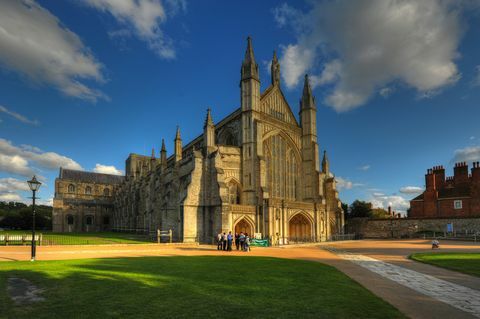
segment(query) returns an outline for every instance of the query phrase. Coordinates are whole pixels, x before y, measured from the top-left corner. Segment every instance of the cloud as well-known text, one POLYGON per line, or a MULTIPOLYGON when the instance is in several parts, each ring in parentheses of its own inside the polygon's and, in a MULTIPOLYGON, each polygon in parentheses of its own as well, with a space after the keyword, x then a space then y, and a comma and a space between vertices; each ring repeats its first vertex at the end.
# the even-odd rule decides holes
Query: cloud
POLYGON ((470 136, 469 139, 471 140, 475 140, 475 136, 470 136))
POLYGON ((452 163, 461 162, 467 162, 480 161, 480 146, 471 146, 473 147, 468 147, 461 149, 459 149, 455 150, 453 159, 451 161, 452 163))
POLYGON ((337 177, 335 178, 336 182, 336 186, 339 191, 342 190, 348 190, 353 188, 354 187, 364 186, 360 183, 355 183, 347 179, 345 179, 341 177, 337 177))
POLYGON ((36 120, 31 120, 24 116, 20 114, 10 110, 5 107, 1 105, 0 106, 0 112, 4 113, 23 123, 28 124, 34 125, 38 125, 40 123, 36 120))
MULTIPOLYGON (((318 67, 323 66, 323 70, 317 78, 329 79, 318 85, 330 85, 333 89, 326 97, 324 102, 339 112, 351 110, 364 104, 377 92, 382 93, 382 88, 395 81, 403 83, 417 90, 420 95, 430 92, 438 92, 443 88, 457 81, 460 76, 454 60, 459 56, 457 51, 463 31, 461 25, 462 2, 429 0, 422 1, 408 0, 383 0, 361 1, 336 0, 312 2, 310 11, 302 13, 286 5, 274 9, 274 18, 280 26, 290 25, 297 36, 296 42, 283 46, 281 61, 284 81, 289 88, 295 87, 304 73, 316 73, 318 67), (335 60, 334 72, 329 72, 329 78, 322 75, 335 60)), ((383 96, 388 92, 383 89, 383 96)))
POLYGON ((0 201, 9 202, 22 202, 23 200, 21 196, 19 194, 15 193, 0 193, 0 201))
POLYGON ((99 82, 105 82, 102 73, 102 66, 94 57, 78 36, 63 25, 58 18, 32 0, 19 0, 17 1, 2 1, 2 10, 0 10, 0 64, 27 77, 37 83, 52 85, 66 95, 87 100, 94 102, 98 99, 109 99, 104 93, 86 85, 83 81, 92 80, 99 82))
MULTIPOLYGON (((121 32, 125 35, 129 36, 133 34, 141 40, 147 43, 149 48, 161 57, 167 59, 171 59, 175 58, 175 50, 171 39, 165 35, 160 26, 167 20, 167 15, 173 16, 180 11, 186 11, 186 1, 172 0, 167 0, 164 5, 158 0, 83 0, 87 5, 103 12, 107 12, 113 16, 124 28, 121 32)), ((117 32, 113 35, 118 36, 123 34, 117 32)))
POLYGON ((54 152, 45 152, 36 147, 28 145, 15 146, 10 141, 0 138, 0 171, 28 177, 31 177, 36 171, 32 165, 33 164, 37 168, 52 170, 57 169, 61 167, 73 169, 82 170, 82 166, 72 159, 54 152))
POLYGON ((413 186, 406 186, 399 189, 400 193, 407 194, 419 194, 423 192, 425 190, 421 187, 413 186))
POLYGON ((398 212, 405 213, 410 206, 409 201, 403 197, 398 195, 387 195, 379 193, 373 193, 371 201, 373 208, 379 208, 388 209, 389 206, 391 206, 393 211, 398 212))
POLYGON ((29 191, 29 189, 28 185, 26 181, 20 180, 13 178, 0 178, 0 193, 18 191, 29 191))
POLYGON ((366 171, 370 169, 371 167, 371 166, 367 164, 368 165, 365 165, 358 167, 359 170, 366 171))
POLYGON ((116 166, 111 166, 99 164, 97 163, 94 169, 93 168, 93 172, 106 174, 117 175, 124 175, 123 171, 116 168, 114 167, 116 166))

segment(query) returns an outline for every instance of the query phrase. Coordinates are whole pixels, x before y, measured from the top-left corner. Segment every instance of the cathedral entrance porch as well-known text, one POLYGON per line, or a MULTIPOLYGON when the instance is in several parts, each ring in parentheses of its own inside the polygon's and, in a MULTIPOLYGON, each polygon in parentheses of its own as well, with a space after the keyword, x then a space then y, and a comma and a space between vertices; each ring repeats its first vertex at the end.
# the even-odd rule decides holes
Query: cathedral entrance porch
POLYGON ((298 213, 291 218, 289 222, 288 235, 288 243, 299 243, 312 242, 314 239, 312 235, 313 233, 312 228, 313 230, 313 224, 303 213, 298 213))
POLYGON ((253 237, 253 234, 254 228, 251 222, 244 218, 242 218, 236 223, 234 229, 234 233, 238 233, 239 235, 242 231, 245 235, 246 232, 250 237, 253 237))

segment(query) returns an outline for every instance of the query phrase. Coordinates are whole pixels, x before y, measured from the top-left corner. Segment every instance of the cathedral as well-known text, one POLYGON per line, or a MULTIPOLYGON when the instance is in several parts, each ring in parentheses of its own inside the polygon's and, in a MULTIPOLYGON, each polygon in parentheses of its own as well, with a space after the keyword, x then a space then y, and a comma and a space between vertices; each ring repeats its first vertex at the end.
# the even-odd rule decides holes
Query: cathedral
POLYGON ((241 68, 240 90, 241 106, 216 123, 209 108, 203 126, 203 133, 188 143, 183 143, 180 128, 176 131, 173 154, 168 156, 163 139, 159 157, 152 151, 151 155, 130 154, 126 162, 125 177, 110 178, 89 176, 96 173, 62 172, 56 181, 53 220, 54 231, 89 231, 102 230, 155 232, 158 228, 163 231, 172 230, 174 241, 211 243, 219 232, 246 232, 252 236, 268 238, 275 244, 326 241, 333 235, 343 232, 344 218, 333 175, 329 169, 329 161, 325 150, 321 163, 317 135, 317 120, 315 99, 306 75, 299 107, 299 122, 295 117, 281 90, 280 65, 275 52, 271 64, 271 84, 261 93, 259 72, 250 38, 248 38, 246 52, 241 68), (86 197, 85 192, 86 186, 99 191, 86 197))

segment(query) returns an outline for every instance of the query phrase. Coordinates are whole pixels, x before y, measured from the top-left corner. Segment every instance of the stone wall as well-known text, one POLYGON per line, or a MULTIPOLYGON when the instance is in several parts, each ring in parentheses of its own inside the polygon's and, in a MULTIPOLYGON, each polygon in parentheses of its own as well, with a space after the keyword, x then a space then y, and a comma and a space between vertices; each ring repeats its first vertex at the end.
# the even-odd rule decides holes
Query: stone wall
POLYGON ((454 231, 458 233, 465 233, 480 232, 480 217, 475 218, 411 218, 389 219, 379 219, 357 218, 350 219, 346 221, 345 230, 348 233, 354 233, 359 235, 364 238, 395 238, 410 237, 419 232, 431 231, 443 233, 447 228, 447 224, 452 223, 454 231))

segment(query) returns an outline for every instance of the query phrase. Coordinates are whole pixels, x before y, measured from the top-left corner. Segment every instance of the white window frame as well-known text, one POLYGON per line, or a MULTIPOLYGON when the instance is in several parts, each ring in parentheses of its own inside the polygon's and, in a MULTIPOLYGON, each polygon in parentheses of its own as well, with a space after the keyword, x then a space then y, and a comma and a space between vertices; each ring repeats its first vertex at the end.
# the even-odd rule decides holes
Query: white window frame
POLYGON ((454 200, 454 209, 459 210, 457 209, 462 209, 463 207, 463 205, 462 200, 454 200))

